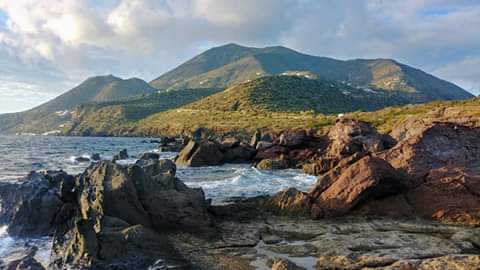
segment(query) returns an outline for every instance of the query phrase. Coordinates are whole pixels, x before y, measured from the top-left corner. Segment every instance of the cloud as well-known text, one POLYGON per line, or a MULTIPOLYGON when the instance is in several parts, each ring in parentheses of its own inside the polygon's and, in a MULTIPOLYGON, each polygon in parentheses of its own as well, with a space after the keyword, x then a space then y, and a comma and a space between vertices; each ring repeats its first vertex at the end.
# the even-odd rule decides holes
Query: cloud
MULTIPOLYGON (((221 0, 108 0, 104 1, 82 0, 0 0, 0 71, 16 80, 38 86, 38 91, 59 93, 88 76, 111 73, 125 77, 135 76, 150 80, 209 47, 232 42, 254 46, 283 45, 311 54, 344 58, 367 58, 386 57, 395 59, 447 78, 453 78, 463 86, 470 87, 480 82, 480 78, 459 79, 449 67, 480 56, 480 2, 473 0, 360 0, 356 1, 340 0, 317 1, 313 0, 221 0)), ((478 62, 471 64, 479 69, 478 62)))
POLYGON ((460 61, 452 63, 442 67, 434 71, 434 75, 435 74, 453 82, 464 87, 468 90, 477 95, 480 95, 480 57, 468 57, 460 61))

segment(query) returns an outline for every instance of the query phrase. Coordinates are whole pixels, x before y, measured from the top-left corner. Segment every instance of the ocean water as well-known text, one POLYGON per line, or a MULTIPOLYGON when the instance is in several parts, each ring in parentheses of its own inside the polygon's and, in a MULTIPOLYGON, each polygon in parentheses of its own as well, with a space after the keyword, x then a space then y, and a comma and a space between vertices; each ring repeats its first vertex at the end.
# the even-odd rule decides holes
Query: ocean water
MULTIPOLYGON (((91 163, 74 161, 78 157, 88 157, 95 153, 100 154, 102 159, 109 160, 122 149, 127 149, 130 156, 129 160, 120 162, 126 164, 136 162, 136 157, 145 152, 157 152, 157 145, 151 142, 151 138, 73 137, 23 136, 0 136, 0 181, 14 182, 24 178, 31 170, 62 169, 71 174, 81 173, 91 163)), ((272 194, 289 187, 295 187, 301 190, 305 190, 315 181, 315 177, 306 175, 297 170, 261 171, 254 168, 247 164, 227 164, 222 166, 216 166, 195 168, 181 167, 177 168, 177 177, 191 187, 199 187, 203 189, 207 198, 212 199, 214 203, 222 203, 230 198, 245 197, 250 197, 267 194, 272 194)), ((0 258, 7 260, 15 259, 22 255, 29 246, 34 245, 40 248, 36 258, 45 263, 48 261, 50 238, 24 239, 14 239, 6 233, 6 227, 2 226, 0 230, 0 258)), ((162 159, 173 159, 177 153, 160 153, 162 159)))

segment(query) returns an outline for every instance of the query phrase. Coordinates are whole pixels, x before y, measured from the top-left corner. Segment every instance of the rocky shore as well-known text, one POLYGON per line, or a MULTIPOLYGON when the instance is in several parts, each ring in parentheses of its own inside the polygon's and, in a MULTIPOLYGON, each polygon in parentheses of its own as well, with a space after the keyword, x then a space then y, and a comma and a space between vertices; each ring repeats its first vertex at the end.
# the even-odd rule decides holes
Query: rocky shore
MULTIPOLYGON (((53 245, 48 269, 323 269, 477 269, 480 262, 480 127, 463 122, 407 122, 387 135, 379 133, 367 123, 350 119, 341 119, 322 137, 307 130, 286 130, 279 132, 257 132, 249 143, 234 137, 220 140, 199 137, 182 142, 183 148, 175 162, 182 166, 210 166, 233 162, 250 162, 260 169, 302 168, 305 172, 318 175, 317 181, 306 193, 292 188, 271 196, 234 200, 222 205, 212 205, 201 189, 188 188, 176 175, 176 164, 169 160, 159 160, 158 155, 146 154, 133 165, 122 165, 113 161, 94 162, 83 174, 72 176, 60 171, 32 173, 19 183, 1 183, 0 188, 0 223, 9 225, 9 234, 17 236, 53 236, 53 245)), ((42 269, 30 253, 22 260, 3 265, 7 269, 42 269)))

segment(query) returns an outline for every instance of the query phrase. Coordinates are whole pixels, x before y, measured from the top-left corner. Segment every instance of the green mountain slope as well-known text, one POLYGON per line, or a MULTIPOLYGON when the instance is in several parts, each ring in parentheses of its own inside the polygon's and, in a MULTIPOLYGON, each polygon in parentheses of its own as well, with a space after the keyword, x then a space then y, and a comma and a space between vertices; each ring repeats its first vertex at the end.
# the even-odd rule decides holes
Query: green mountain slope
POLYGON ((393 60, 383 59, 363 60, 363 59, 343 61, 329 58, 306 55, 284 47, 249 48, 233 44, 229 44, 224 46, 213 48, 197 56, 169 72, 149 82, 152 86, 161 89, 201 88, 205 87, 212 88, 223 88, 267 75, 276 75, 291 71, 301 71, 312 72, 319 75, 322 79, 341 81, 356 86, 388 91, 397 91, 411 93, 419 93, 416 98, 421 98, 423 102, 434 100, 447 100, 472 98, 471 94, 453 84, 430 75, 422 71, 397 62, 393 60))

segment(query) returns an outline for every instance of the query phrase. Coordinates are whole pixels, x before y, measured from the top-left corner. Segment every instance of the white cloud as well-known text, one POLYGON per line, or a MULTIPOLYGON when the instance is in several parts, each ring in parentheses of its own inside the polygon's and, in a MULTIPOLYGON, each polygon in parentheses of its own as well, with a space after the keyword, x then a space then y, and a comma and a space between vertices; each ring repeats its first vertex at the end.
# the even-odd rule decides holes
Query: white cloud
POLYGON ((480 57, 468 57, 460 61, 449 64, 434 71, 434 74, 451 81, 466 88, 468 90, 477 95, 480 95, 480 57))
MULTIPOLYGON (((364 0, 352 1, 344 0, 330 1, 302 0, 116 0, 101 1, 80 0, 0 0, 0 9, 7 17, 6 24, 0 28, 0 71, 19 80, 38 85, 39 91, 63 91, 74 82, 79 82, 88 76, 113 73, 120 76, 137 76, 150 80, 209 46, 232 42, 255 46, 283 45, 312 54, 344 58, 390 57, 430 71, 458 63, 468 56, 480 58, 480 3, 476 0, 364 0)), ((480 82, 478 78, 469 78, 469 82, 480 82)), ((467 80, 460 80, 461 85, 466 85, 467 80)))

